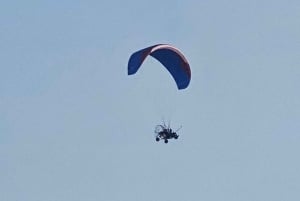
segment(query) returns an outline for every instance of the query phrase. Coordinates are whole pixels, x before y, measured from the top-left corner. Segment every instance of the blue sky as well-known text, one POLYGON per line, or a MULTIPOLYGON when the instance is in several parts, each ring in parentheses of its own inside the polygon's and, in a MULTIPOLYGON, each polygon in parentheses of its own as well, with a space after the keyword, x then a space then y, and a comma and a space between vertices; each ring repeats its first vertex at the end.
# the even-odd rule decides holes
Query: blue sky
POLYGON ((105 200, 110 201, 187 200, 191 201, 248 200, 300 200, 299 154, 300 130, 300 79, 300 2, 295 0, 229 1, 134 1, 65 1, 57 3, 50 1, 5 1, 0 8, 0 198, 4 201, 83 201, 105 200), (148 58, 135 76, 127 76, 127 63, 129 57, 134 51, 158 43, 170 43, 179 48, 191 63, 192 79, 189 88, 177 92, 175 83, 165 69, 154 59, 148 58), (167 144, 155 142, 153 131, 156 124, 163 120, 170 120, 173 127, 183 126, 179 140, 167 144))

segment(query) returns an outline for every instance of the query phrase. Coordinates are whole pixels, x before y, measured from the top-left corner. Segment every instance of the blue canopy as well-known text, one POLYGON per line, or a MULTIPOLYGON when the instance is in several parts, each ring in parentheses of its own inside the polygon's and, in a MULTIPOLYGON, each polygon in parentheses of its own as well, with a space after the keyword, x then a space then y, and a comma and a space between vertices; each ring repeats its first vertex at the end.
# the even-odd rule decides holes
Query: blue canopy
POLYGON ((136 73, 148 55, 150 55, 156 59, 167 69, 174 79, 179 90, 187 88, 190 82, 191 78, 191 72, 190 67, 186 59, 182 53, 176 48, 170 45, 164 44, 160 44, 151 46, 138 51, 132 54, 129 60, 128 65, 128 76, 136 73))

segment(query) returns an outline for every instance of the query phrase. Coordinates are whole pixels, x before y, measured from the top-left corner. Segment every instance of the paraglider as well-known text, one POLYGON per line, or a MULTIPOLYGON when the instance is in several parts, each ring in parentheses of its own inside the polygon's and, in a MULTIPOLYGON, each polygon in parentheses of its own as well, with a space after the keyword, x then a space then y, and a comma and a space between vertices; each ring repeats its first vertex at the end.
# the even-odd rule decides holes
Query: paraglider
POLYGON ((189 64, 187 60, 184 56, 180 51, 180 50, 173 46, 166 44, 157 44, 159 45, 154 45, 140 50, 136 52, 131 55, 128 64, 128 75, 135 74, 141 66, 147 56, 151 56, 158 60, 169 72, 175 81, 177 86, 179 90, 187 88, 190 82, 191 78, 191 72, 189 64))
POLYGON ((178 128, 175 132, 169 127, 171 126, 166 126, 165 124, 161 125, 162 124, 158 125, 157 125, 154 132, 156 133, 156 140, 157 142, 161 140, 164 140, 165 143, 168 143, 168 140, 171 139, 178 139, 179 135, 176 133, 183 127, 178 128))
MULTIPOLYGON (((156 59, 166 68, 173 78, 175 82, 178 89, 179 90, 185 89, 189 86, 191 78, 191 71, 190 66, 187 60, 184 56, 179 49, 171 45, 165 44, 157 44, 137 51, 132 54, 129 59, 128 64, 128 75, 132 75, 136 73, 142 65, 145 59, 150 55, 156 59)), ((162 125, 157 125, 155 130, 156 136, 156 141, 164 140, 167 144, 169 139, 178 139, 179 135, 178 136, 177 132, 180 128, 174 133, 170 127, 164 124, 162 125)))

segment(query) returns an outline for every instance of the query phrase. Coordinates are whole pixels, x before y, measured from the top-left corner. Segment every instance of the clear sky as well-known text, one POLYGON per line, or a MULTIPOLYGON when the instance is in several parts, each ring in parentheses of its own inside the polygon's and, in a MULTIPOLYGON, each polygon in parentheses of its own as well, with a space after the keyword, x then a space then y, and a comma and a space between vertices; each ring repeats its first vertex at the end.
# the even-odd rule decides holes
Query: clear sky
POLYGON ((173 0, 131 1, 35 1, 2 1, 0 8, 0 201, 171 201, 287 201, 300 200, 300 92, 300 0, 243 0, 177 1, 173 0), (191 85, 185 90, 177 91, 175 83, 165 69, 154 59, 148 57, 138 74, 127 77, 127 63, 129 57, 134 51, 157 43, 170 43, 179 48, 190 62, 192 73, 191 85), (183 126, 178 140, 172 140, 167 144, 155 142, 153 128, 165 118, 175 128, 183 126))

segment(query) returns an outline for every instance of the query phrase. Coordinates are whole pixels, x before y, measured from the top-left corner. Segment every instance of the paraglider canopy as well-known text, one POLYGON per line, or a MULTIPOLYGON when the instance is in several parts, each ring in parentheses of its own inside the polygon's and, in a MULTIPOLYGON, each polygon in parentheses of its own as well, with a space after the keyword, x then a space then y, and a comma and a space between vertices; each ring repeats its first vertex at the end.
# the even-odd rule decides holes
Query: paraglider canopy
POLYGON ((187 88, 190 82, 191 78, 191 72, 190 67, 188 62, 184 56, 180 51, 180 50, 173 46, 166 44, 158 44, 140 50, 132 54, 129 60, 128 65, 128 76, 136 73, 148 55, 150 55, 159 61, 169 72, 172 76, 176 83, 178 90, 187 88))

